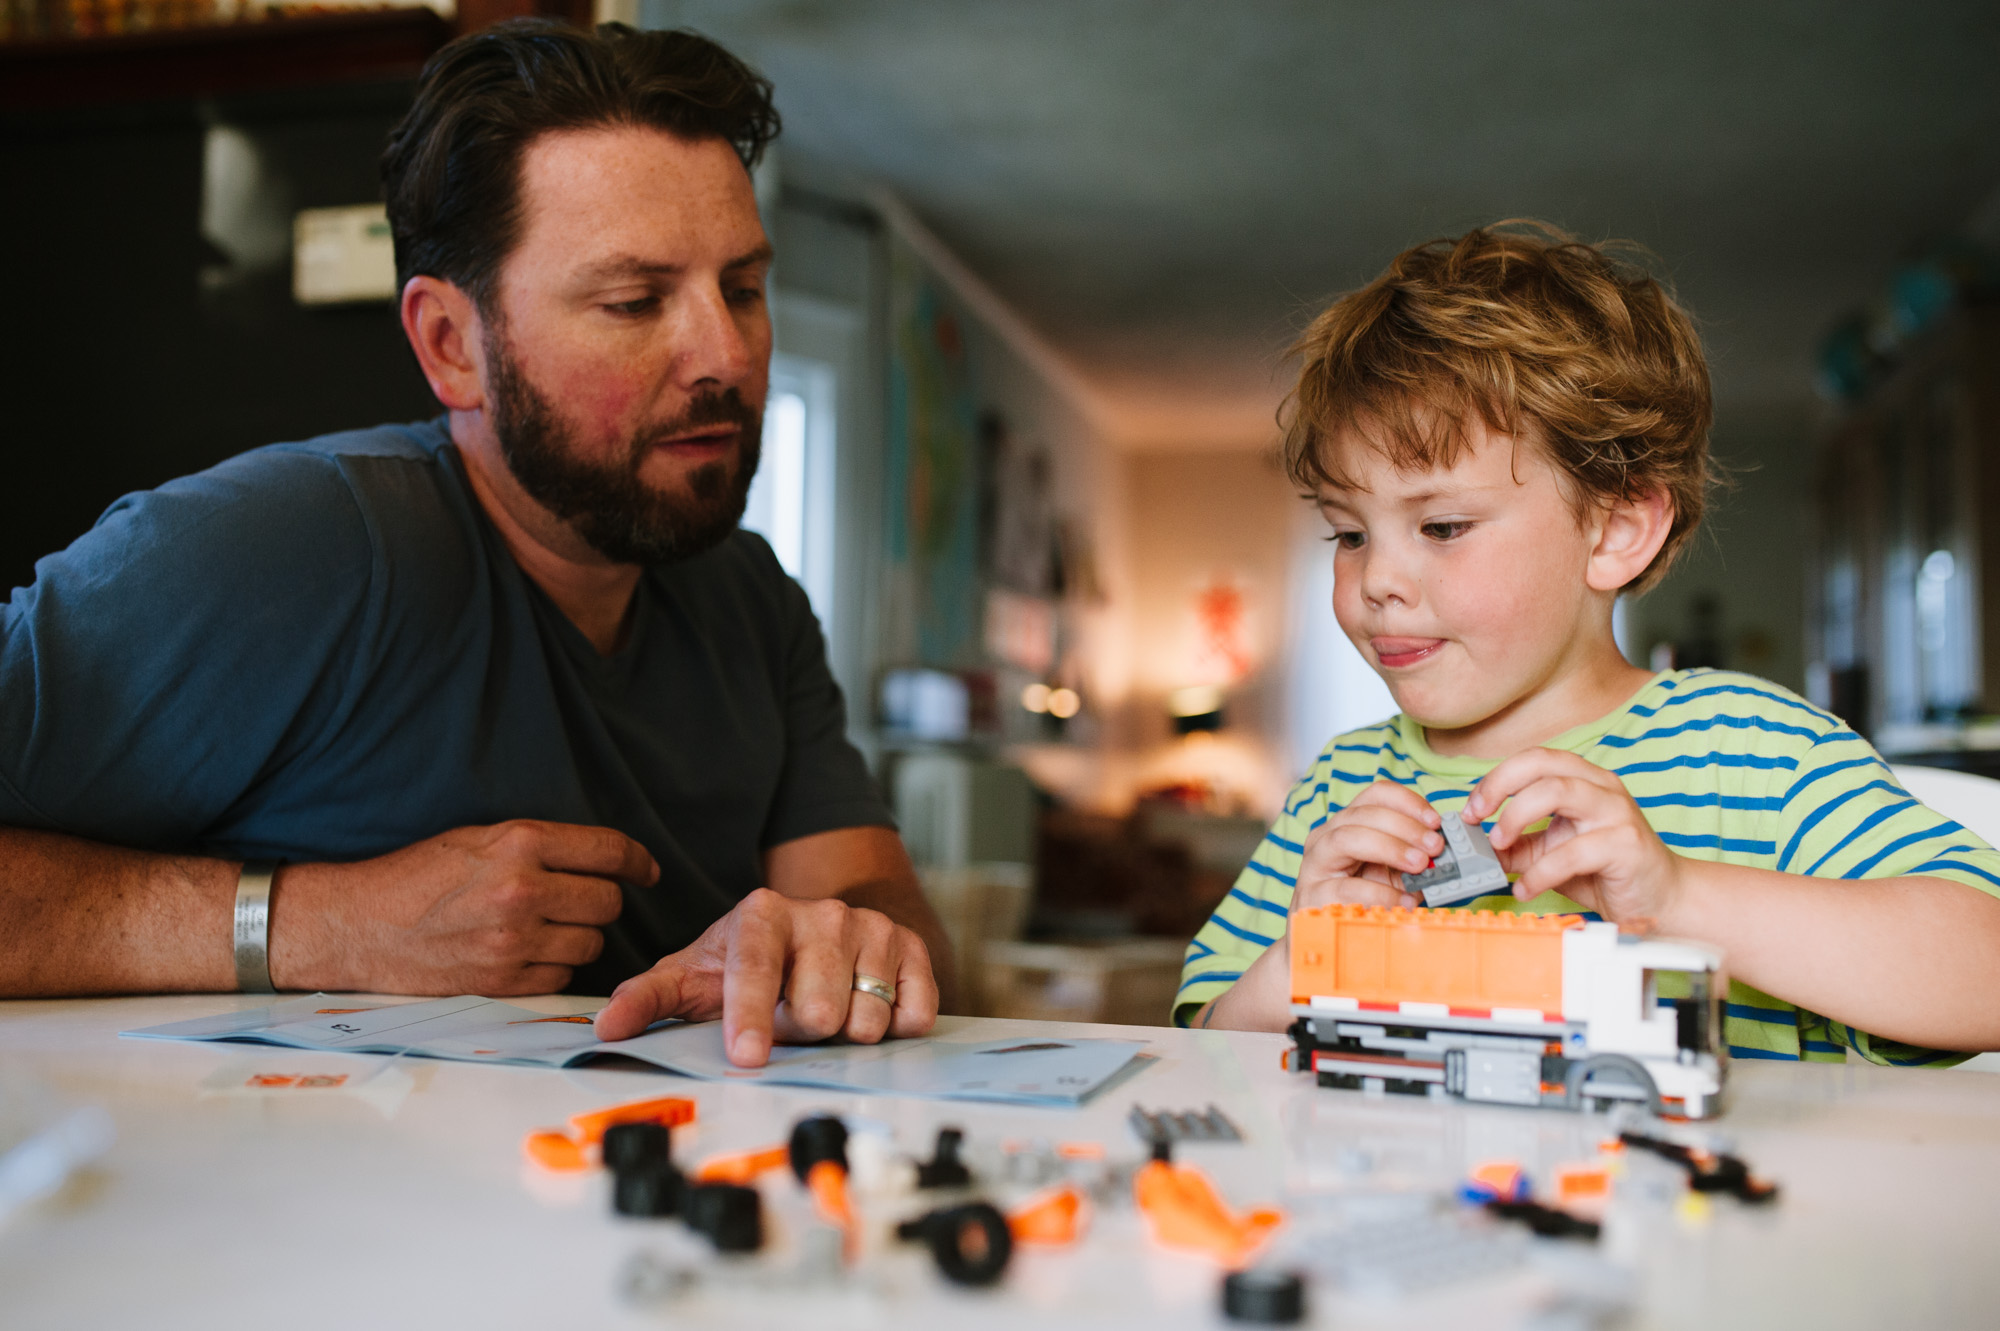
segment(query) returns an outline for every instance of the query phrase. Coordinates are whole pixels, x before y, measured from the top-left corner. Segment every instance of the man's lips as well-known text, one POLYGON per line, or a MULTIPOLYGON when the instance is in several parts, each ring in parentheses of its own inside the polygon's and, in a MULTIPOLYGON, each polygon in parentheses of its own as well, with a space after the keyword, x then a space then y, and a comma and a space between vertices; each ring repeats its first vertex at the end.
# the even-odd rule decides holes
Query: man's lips
POLYGON ((735 426, 718 426, 702 430, 689 432, 657 441, 653 446, 677 455, 704 455, 722 452, 732 448, 737 444, 741 431, 735 426))
POLYGON ((1385 667, 1394 668, 1417 664, 1434 655, 1444 644, 1443 638, 1375 637, 1369 641, 1380 664, 1385 667))

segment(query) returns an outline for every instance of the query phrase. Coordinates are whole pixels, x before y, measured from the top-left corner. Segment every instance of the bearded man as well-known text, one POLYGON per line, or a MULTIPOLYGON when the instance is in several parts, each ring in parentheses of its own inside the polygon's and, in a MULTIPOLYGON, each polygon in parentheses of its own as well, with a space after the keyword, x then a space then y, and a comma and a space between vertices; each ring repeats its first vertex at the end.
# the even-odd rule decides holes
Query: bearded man
POLYGON ((756 462, 772 335, 765 288, 771 257, 748 172, 779 127, 767 82, 697 35, 523 21, 459 39, 434 57, 382 160, 407 336, 445 417, 273 446, 121 501, 0 609, 0 993, 24 995, 280 988, 434 994, 614 993, 597 1026, 615 1040, 664 1017, 723 1018, 731 1058, 755 1066, 776 1041, 919 1034, 935 1019, 942 935, 860 757, 845 740, 843 706, 810 605, 761 540, 737 529, 756 462))

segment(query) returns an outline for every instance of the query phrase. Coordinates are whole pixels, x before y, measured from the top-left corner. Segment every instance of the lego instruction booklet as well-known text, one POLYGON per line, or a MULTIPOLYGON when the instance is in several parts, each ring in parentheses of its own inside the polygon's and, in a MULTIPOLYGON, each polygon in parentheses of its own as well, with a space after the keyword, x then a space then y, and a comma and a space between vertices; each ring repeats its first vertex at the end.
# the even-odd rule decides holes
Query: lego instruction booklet
POLYGON ((778 1046, 763 1069, 737 1068, 726 1059, 720 1022, 666 1024, 627 1041, 598 1041, 589 1015, 554 1016, 480 997, 467 996, 384 1006, 350 1007, 340 997, 321 994, 282 1001, 266 1007, 122 1032, 125 1038, 255 1043, 329 1052, 399 1055, 546 1068, 571 1067, 610 1058, 630 1058, 684 1076, 826 1090, 1060 1107, 1077 1105, 1120 1073, 1145 1048, 1142 1040, 1035 1038, 965 1043, 926 1037, 863 1045, 778 1046))

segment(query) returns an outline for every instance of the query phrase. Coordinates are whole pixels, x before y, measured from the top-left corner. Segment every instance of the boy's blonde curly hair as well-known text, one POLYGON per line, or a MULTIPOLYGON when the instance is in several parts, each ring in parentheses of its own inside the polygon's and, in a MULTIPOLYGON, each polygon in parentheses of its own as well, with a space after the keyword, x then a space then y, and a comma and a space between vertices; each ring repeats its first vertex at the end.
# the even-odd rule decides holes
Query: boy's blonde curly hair
POLYGON ((1286 473, 1305 489, 1345 484, 1332 444, 1353 431, 1403 469, 1451 466, 1467 444, 1464 422, 1475 410, 1489 429, 1537 443, 1567 480, 1580 516, 1592 506, 1663 491, 1674 508, 1669 535, 1655 559, 1625 590, 1642 592, 1658 582, 1699 523, 1713 475, 1708 442, 1712 411, 1709 371, 1692 321, 1664 285, 1633 262, 1614 257, 1615 245, 1589 245, 1546 223, 1515 220, 1411 247, 1370 284, 1341 298, 1315 319, 1293 349, 1304 361, 1283 413, 1286 473))

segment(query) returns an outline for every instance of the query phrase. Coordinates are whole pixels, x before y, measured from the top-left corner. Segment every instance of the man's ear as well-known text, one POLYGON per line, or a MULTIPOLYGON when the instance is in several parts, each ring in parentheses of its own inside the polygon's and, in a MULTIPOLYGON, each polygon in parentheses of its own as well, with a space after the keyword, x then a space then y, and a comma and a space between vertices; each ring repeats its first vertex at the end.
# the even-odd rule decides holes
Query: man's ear
POLYGON ((441 404, 453 411, 471 411, 484 407, 484 331, 475 302, 455 284, 422 274, 410 279, 403 289, 400 308, 402 325, 433 393, 441 404))
POLYGON ((1596 591, 1617 591, 1641 575, 1654 559, 1669 535, 1674 515, 1673 503, 1663 488, 1638 496, 1614 501, 1601 510, 1601 525, 1587 564, 1586 584, 1596 591))

